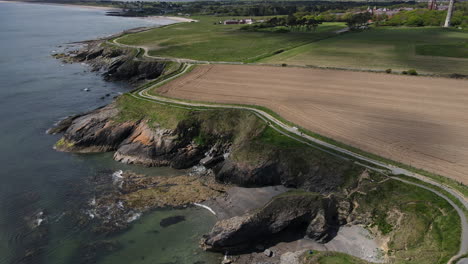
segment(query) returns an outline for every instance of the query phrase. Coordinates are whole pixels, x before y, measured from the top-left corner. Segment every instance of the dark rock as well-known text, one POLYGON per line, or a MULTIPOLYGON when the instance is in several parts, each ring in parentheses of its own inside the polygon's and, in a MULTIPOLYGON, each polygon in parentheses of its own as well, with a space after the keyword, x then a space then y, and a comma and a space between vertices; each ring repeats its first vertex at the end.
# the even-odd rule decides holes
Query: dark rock
POLYGON ((283 232, 289 233, 294 232, 298 234, 303 234, 320 242, 328 241, 336 232, 337 225, 336 220, 337 211, 332 211, 337 207, 331 206, 337 203, 333 198, 323 198, 321 195, 312 193, 293 191, 284 194, 274 198, 265 206, 255 212, 219 221, 215 225, 211 232, 203 237, 201 244, 206 250, 219 251, 229 250, 231 252, 242 251, 247 249, 259 242, 267 240, 279 235, 283 232))
POLYGON ((84 114, 79 114, 77 115, 69 116, 58 122, 57 122, 55 126, 51 128, 46 131, 49 134, 56 134, 64 132, 72 123, 75 119, 83 115, 84 114))
POLYGON ((138 82, 143 80, 154 79, 160 76, 163 72, 165 68, 165 63, 153 61, 139 61, 131 59, 124 57, 112 63, 103 75, 104 75, 105 80, 112 81, 127 81, 133 83, 138 82))
POLYGON ((247 187, 281 185, 281 178, 276 165, 272 163, 268 164, 261 164, 258 166, 245 165, 241 163, 230 160, 226 160, 221 164, 213 169, 215 173, 216 180, 220 182, 237 184, 238 185, 247 187))
MULTIPOLYGON (((104 152, 114 150, 116 150, 120 143, 128 137, 132 133, 135 124, 132 122, 126 122, 120 123, 112 121, 112 118, 117 115, 118 111, 113 104, 107 106, 70 120, 68 128, 67 128, 63 137, 55 146, 56 149, 62 151, 85 152, 104 152)), ((63 131, 65 124, 62 129, 63 131)))
POLYGON ((276 185, 282 185, 292 188, 300 188, 315 192, 328 193, 336 190, 336 188, 342 184, 347 170, 352 169, 352 164, 348 162, 339 162, 330 158, 327 159, 319 156, 313 152, 307 152, 307 150, 284 150, 278 149, 270 153, 266 152, 263 160, 254 164, 250 163, 236 161, 232 159, 227 159, 212 168, 217 181, 225 183, 230 183, 246 187, 258 187, 276 185))
POLYGON ((327 235, 327 231, 329 227, 325 214, 324 209, 319 209, 321 210, 318 210, 315 216, 311 221, 308 226, 306 230, 306 235, 310 238, 320 241, 322 240, 322 237, 325 241, 325 236, 327 235))
POLYGON ((145 122, 141 122, 123 142, 119 146, 114 156, 115 160, 131 164, 142 164, 148 166, 170 166, 179 169, 183 169, 191 167, 199 163, 200 159, 203 157, 204 149, 196 145, 190 143, 190 136, 180 134, 173 130, 165 129, 150 129, 145 122))
POLYGON ((174 225, 180 222, 185 221, 185 217, 183 216, 171 216, 173 217, 168 217, 161 220, 160 222, 160 226, 165 228, 166 227, 173 225, 174 225))

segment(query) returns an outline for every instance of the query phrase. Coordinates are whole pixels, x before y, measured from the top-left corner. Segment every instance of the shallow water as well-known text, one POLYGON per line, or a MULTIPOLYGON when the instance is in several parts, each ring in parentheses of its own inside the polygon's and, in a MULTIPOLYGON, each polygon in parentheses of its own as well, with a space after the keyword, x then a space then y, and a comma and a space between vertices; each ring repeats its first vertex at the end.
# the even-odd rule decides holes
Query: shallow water
MULTIPOLYGON (((74 226, 62 215, 69 205, 72 189, 81 187, 84 179, 105 170, 113 171, 121 169, 158 176, 179 174, 183 172, 165 168, 146 168, 121 164, 111 160, 111 153, 86 155, 54 152, 52 146, 59 136, 46 135, 45 131, 56 121, 68 115, 90 110, 110 102, 112 97, 130 89, 126 84, 104 82, 98 74, 88 72, 86 66, 78 64, 64 65, 50 56, 51 52, 59 49, 58 45, 81 40, 92 39, 135 27, 171 23, 167 20, 151 21, 134 18, 107 17, 102 10, 46 5, 11 3, 0 3, 0 125, 1 129, 0 144, 0 263, 15 263, 20 258, 29 239, 24 234, 23 219, 32 212, 43 210, 49 215, 49 230, 43 255, 33 259, 32 263, 79 263, 81 258, 77 256, 77 248, 98 238, 89 233, 74 226), (90 88, 91 92, 84 92, 83 88, 90 88), (99 99, 110 92, 111 96, 99 99)), ((208 211, 196 208, 183 210, 155 211, 137 220, 134 227, 125 233, 108 239, 123 241, 123 249, 100 259, 105 263, 134 263, 147 259, 153 263, 169 262, 175 255, 185 260, 176 263, 193 263, 193 252, 199 253, 199 258, 209 261, 213 255, 201 252, 196 246, 200 234, 207 231, 215 219, 208 211), (148 236, 145 230, 159 224, 159 219, 172 215, 184 215, 187 220, 148 236), (161 241, 165 241, 164 251, 161 241)))

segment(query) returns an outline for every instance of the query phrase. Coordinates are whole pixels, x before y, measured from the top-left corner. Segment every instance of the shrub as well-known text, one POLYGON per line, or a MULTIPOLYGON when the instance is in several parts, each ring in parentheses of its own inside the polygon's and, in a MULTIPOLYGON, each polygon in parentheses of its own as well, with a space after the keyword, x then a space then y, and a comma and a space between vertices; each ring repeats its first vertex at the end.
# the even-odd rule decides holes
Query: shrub
POLYGON ((392 69, 388 68, 390 69, 386 69, 385 72, 389 74, 392 73, 392 69))
POLYGON ((459 79, 468 78, 468 75, 459 74, 457 73, 452 73, 454 74, 450 74, 449 77, 452 78, 459 79))
POLYGON ((409 73, 406 71, 402 71, 402 74, 407 75, 409 73))
POLYGON ((284 63, 280 65, 283 67, 286 67, 287 65, 288 64, 284 63))
POLYGON ((284 26, 277 26, 279 27, 274 27, 271 31, 275 33, 286 33, 290 32, 290 29, 284 26))
POLYGON ((279 54, 285 51, 283 50, 285 49, 281 49, 276 51, 272 54, 279 54))
POLYGON ((418 75, 417 71, 414 69, 410 69, 410 71, 409 69, 407 73, 410 75, 418 75))

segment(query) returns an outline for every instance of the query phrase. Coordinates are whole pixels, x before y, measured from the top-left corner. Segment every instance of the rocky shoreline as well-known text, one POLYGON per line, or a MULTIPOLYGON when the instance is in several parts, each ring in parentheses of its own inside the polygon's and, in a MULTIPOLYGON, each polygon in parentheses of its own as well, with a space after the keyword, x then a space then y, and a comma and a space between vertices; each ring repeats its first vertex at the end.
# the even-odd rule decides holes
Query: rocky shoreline
MULTIPOLYGON (((194 203, 219 205, 233 185, 243 188, 281 186, 281 191, 274 192, 262 202, 239 209, 237 214, 223 212, 213 229, 201 239, 200 246, 206 250, 247 254, 258 251, 259 244, 265 247, 284 240, 308 238, 324 244, 335 236, 339 227, 352 221, 353 203, 348 198, 349 191, 358 185, 358 179, 365 169, 348 161, 339 159, 302 145, 278 143, 265 134, 268 129, 267 124, 250 112, 235 110, 195 111, 188 110, 170 126, 153 119, 151 115, 172 116, 171 110, 159 108, 154 112, 148 109, 129 118, 126 114, 134 99, 124 95, 109 105, 64 119, 47 132, 51 134, 64 133, 54 147, 57 151, 83 153, 113 152, 114 159, 124 163, 148 166, 167 166, 178 169, 200 168, 196 174, 166 178, 158 177, 146 177, 128 172, 113 174, 112 189, 107 181, 104 185, 98 180, 94 183, 101 191, 82 209, 86 216, 82 224, 92 221, 99 222, 94 228, 96 233, 110 234, 124 230, 142 213, 155 208, 187 206, 194 203)), ((137 85, 164 74, 167 65, 163 62, 136 60, 130 50, 118 49, 101 45, 102 41, 88 43, 86 49, 55 57, 70 62, 86 62, 93 70, 102 72, 105 79, 111 81, 124 80, 137 85)))

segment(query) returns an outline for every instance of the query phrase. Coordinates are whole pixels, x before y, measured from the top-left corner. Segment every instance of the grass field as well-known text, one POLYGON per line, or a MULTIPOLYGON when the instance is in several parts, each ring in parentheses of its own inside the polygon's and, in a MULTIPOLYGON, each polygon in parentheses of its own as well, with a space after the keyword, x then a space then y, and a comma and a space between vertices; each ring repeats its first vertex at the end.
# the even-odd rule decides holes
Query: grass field
POLYGON ((365 32, 348 33, 338 36, 299 47, 271 57, 265 58, 260 62, 271 63, 284 63, 298 65, 307 65, 362 69, 375 69, 384 70, 389 68, 399 71, 414 69, 422 73, 450 74, 455 73, 468 74, 468 31, 450 30, 439 28, 388 28, 374 28, 365 32))
POLYGON ((127 35, 118 39, 119 43, 130 45, 134 45, 148 47, 150 55, 159 56, 200 60, 217 61, 248 62, 257 60, 266 56, 270 56, 277 52, 295 47, 328 37, 335 34, 333 32, 345 27, 344 23, 325 23, 319 26, 315 32, 298 33, 247 32, 239 30, 242 25, 219 25, 214 23, 231 18, 215 17, 192 17, 200 21, 192 23, 180 23, 139 33, 127 35))

